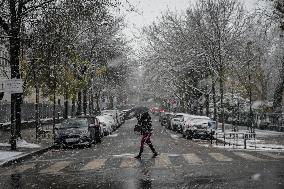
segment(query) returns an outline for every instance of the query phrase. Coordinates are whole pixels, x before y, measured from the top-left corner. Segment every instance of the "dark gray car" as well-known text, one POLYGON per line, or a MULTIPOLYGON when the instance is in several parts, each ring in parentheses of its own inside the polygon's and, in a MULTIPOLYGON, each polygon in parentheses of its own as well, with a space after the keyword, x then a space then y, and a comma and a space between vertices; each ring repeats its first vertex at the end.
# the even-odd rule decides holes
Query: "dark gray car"
POLYGON ((91 146, 92 144, 96 139, 96 127, 99 125, 97 120, 95 118, 91 120, 87 118, 70 118, 65 120, 59 125, 55 127, 55 134, 54 141, 55 145, 59 146, 63 145, 63 146, 84 145, 86 145, 91 146))

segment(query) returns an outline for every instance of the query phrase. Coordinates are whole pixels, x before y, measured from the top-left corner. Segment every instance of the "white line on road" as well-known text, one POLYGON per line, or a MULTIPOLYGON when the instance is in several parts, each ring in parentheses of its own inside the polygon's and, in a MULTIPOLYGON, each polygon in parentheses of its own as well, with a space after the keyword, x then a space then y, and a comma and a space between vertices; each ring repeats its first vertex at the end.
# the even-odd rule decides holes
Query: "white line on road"
POLYGON ((137 160, 133 158, 123 158, 123 160, 121 162, 120 167, 123 168, 127 168, 138 167, 139 165, 139 164, 138 160, 137 160))
POLYGON ((124 154, 114 155, 112 156, 116 158, 127 157, 132 157, 132 159, 135 155, 136 154, 126 153, 124 154))
POLYGON ((200 164, 204 162, 196 155, 197 154, 191 153, 189 154, 183 154, 183 156, 188 163, 191 164, 200 164))
POLYGON ((155 158, 155 166, 153 167, 159 167, 157 168, 166 167, 172 164, 171 163, 171 162, 167 155, 168 154, 161 154, 155 158))
POLYGON ((233 152, 234 154, 238 156, 248 160, 258 161, 262 161, 265 160, 258 157, 245 153, 241 152, 233 152))
POLYGON ((213 158, 218 161, 232 161, 233 159, 226 156, 220 153, 209 153, 209 155, 213 158))
POLYGON ((113 134, 106 136, 109 137, 117 137, 118 135, 118 133, 114 134, 113 134))
POLYGON ((34 163, 30 163, 32 164, 21 165, 17 167, 15 167, 15 168, 11 170, 11 169, 6 172, 5 172, 2 174, 0 175, 9 175, 19 173, 17 174, 22 173, 25 171, 34 167, 35 165, 34 163))
POLYGON ((69 161, 59 161, 61 162, 57 162, 54 164, 45 169, 41 170, 40 173, 51 174, 55 174, 60 172, 60 170, 61 170, 68 166, 71 162, 69 161))
POLYGON ((270 157, 277 159, 279 159, 284 158, 284 155, 277 154, 273 153, 264 152, 260 152, 260 154, 270 157))
POLYGON ((107 159, 94 159, 94 160, 85 165, 84 167, 79 170, 93 170, 100 169, 105 163, 107 159))

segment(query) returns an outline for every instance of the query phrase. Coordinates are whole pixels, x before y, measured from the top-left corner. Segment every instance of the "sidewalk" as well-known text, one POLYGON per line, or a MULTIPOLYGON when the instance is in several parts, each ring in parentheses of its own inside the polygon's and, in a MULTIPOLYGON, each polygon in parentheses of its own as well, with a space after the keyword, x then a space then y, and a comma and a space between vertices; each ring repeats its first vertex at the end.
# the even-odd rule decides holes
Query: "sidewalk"
POLYGON ((221 129, 217 129, 217 144, 212 144, 215 146, 221 148, 230 148, 245 149, 243 148, 254 150, 263 150, 280 151, 284 151, 284 133, 275 131, 265 130, 255 129, 256 138, 250 138, 246 139, 245 140, 243 136, 248 134, 249 133, 246 127, 239 127, 239 131, 237 132, 233 132, 232 130, 232 126, 228 124, 225 124, 225 141, 224 138, 224 134, 221 129))
POLYGON ((17 143, 17 149, 13 151, 12 151, 9 143, 10 135, 10 131, 6 131, 0 130, 0 166, 3 166, 8 165, 14 162, 20 161, 26 158, 43 153, 51 148, 52 148, 53 143, 52 132, 52 127, 51 125, 42 126, 45 128, 43 129, 51 130, 45 136, 38 139, 36 139, 36 137, 35 128, 30 128, 24 129, 21 131, 22 135, 22 140, 18 140, 17 143))

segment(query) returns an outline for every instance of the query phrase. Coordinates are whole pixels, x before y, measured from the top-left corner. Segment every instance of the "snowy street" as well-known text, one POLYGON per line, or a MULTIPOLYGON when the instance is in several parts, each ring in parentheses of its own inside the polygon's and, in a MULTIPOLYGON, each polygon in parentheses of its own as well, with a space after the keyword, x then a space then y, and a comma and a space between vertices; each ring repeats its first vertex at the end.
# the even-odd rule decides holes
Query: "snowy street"
POLYGON ((160 155, 156 159, 151 158, 151 152, 147 146, 141 160, 137 160, 133 158, 139 152, 139 140, 141 136, 133 134, 133 126, 136 122, 136 119, 129 120, 124 124, 113 134, 105 138, 101 144, 96 145, 91 148, 83 148, 51 150, 44 154, 14 165, 0 168, 0 188, 95 188, 111 188, 132 189, 139 188, 143 189, 158 188, 268 188, 282 188, 284 185, 283 181, 284 169, 284 153, 260 151, 232 150, 202 146, 209 141, 186 140, 179 135, 171 131, 161 133, 162 128, 156 118, 153 124, 154 130, 153 143, 160 155))
POLYGON ((284 0, 106 0, 0 0, 0 189, 73 189, 77 188, 96 189, 241 189, 284 189, 284 0))

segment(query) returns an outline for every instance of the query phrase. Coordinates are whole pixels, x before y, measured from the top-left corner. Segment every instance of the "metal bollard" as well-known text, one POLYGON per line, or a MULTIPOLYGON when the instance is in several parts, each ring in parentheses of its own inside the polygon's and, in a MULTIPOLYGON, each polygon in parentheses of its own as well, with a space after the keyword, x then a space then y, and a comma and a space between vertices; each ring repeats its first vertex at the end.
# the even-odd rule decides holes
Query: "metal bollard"
POLYGON ((246 145, 247 141, 246 137, 244 140, 244 149, 247 149, 246 145))

